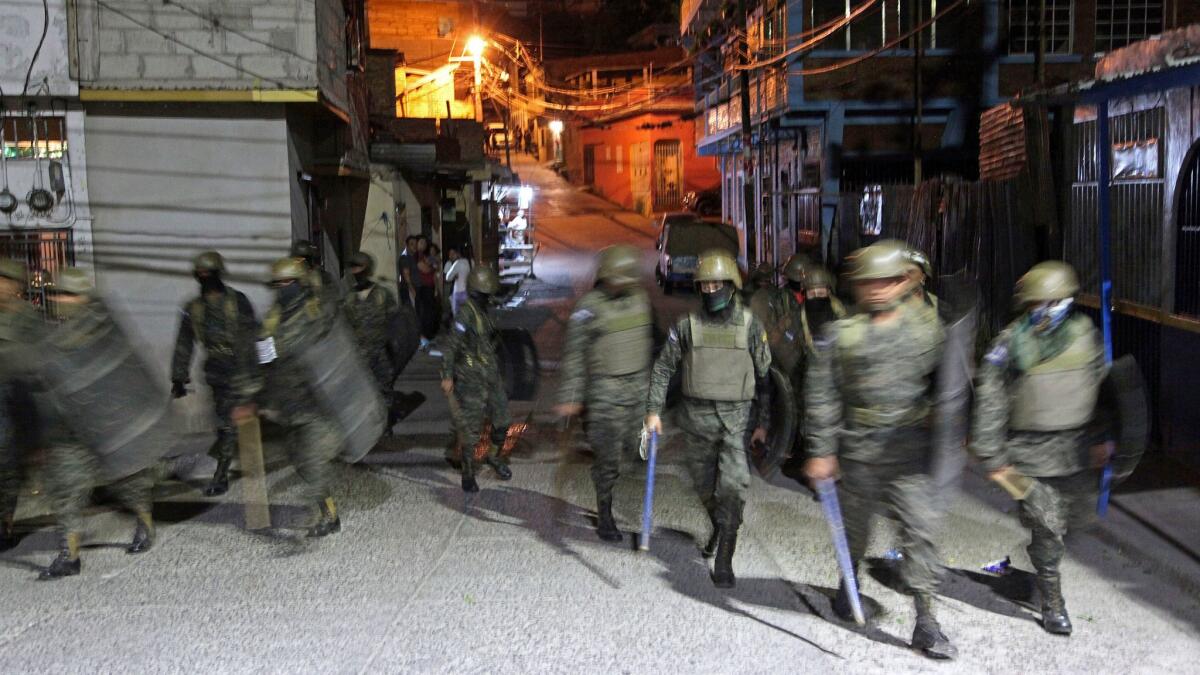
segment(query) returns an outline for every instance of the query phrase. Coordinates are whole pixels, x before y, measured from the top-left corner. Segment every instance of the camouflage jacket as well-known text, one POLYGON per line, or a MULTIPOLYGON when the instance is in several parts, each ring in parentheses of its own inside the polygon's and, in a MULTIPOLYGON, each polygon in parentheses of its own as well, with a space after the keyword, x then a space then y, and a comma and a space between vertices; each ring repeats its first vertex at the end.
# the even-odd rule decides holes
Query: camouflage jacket
POLYGON ((0 381, 8 381, 14 378, 22 378, 34 373, 38 360, 37 345, 46 333, 47 326, 33 306, 20 299, 15 298, 0 303, 0 381))
POLYGON ((490 379, 498 377, 498 331, 486 308, 481 308, 473 298, 461 305, 454 318, 448 346, 443 350, 442 379, 490 379))
MULTIPOLYGON (((1082 428, 1059 431, 1012 431, 1008 427, 1012 405, 1011 387, 1021 372, 1021 359, 1016 352, 1023 351, 1014 342, 1024 340, 1035 354, 1034 360, 1038 362, 1052 358, 1066 348, 1067 331, 1059 330, 1048 336, 1040 336, 1024 329, 1025 318, 1021 318, 1009 325, 991 344, 977 371, 970 449, 985 471, 993 471, 1010 464, 1021 474, 1033 477, 1051 477, 1071 475, 1089 467, 1089 446, 1104 441, 1108 431, 1103 421, 1098 419, 1082 428)), ((1096 377, 1102 379, 1108 370, 1101 351, 1097 346, 1097 357, 1091 366, 1096 377)), ((1100 341, 1095 329, 1091 327, 1092 339, 1100 341)), ((1075 314, 1079 318, 1091 322, 1084 315, 1075 314)))
POLYGON ((258 328, 253 308, 244 294, 227 286, 220 295, 202 295, 192 299, 183 306, 171 367, 171 381, 189 383, 191 363, 195 342, 202 343, 206 354, 204 368, 207 380, 227 382, 239 371, 254 369, 254 342, 258 328))
POLYGON ((933 307, 921 301, 904 304, 893 321, 883 324, 873 323, 870 314, 863 313, 828 324, 817 339, 805 382, 806 433, 811 456, 841 455, 854 460, 871 463, 895 463, 919 459, 929 452, 929 447, 889 443, 888 430, 929 427, 934 375, 940 362, 944 335, 941 324, 933 307))
POLYGON ((623 298, 615 299, 597 289, 587 293, 576 303, 568 323, 560 370, 559 403, 609 402, 621 404, 644 403, 644 385, 630 389, 628 382, 639 379, 644 383, 648 378, 651 355, 648 350, 644 355, 646 366, 640 373, 617 376, 596 376, 589 373, 588 363, 594 346, 603 334, 604 314, 612 307, 640 304, 644 306, 646 313, 652 315, 649 299, 640 289, 623 298))
MULTIPOLYGON (((771 356, 766 332, 757 318, 751 318, 749 348, 754 367, 756 382, 754 401, 720 401, 683 397, 681 424, 693 431, 701 431, 717 421, 728 430, 737 431, 749 425, 767 428, 770 415, 769 371, 771 364, 771 356), (755 420, 750 419, 751 409, 756 414, 755 420)), ((692 340, 689 316, 683 316, 670 331, 665 344, 653 366, 646 410, 647 414, 661 414, 665 405, 672 378, 682 362, 684 355, 691 347, 692 340)), ((727 323, 734 321, 743 309, 739 300, 732 311, 720 320, 727 323)), ((698 317, 701 322, 717 321, 700 313, 698 317)))
POLYGON ((376 354, 385 349, 391 338, 388 331, 398 310, 398 306, 396 300, 389 290, 375 282, 367 289, 350 291, 344 297, 342 304, 345 315, 363 355, 376 354))
POLYGON ((240 403, 254 400, 283 414, 286 423, 292 423, 321 414, 321 407, 312 389, 311 374, 300 359, 306 348, 327 334, 336 318, 332 311, 310 288, 284 306, 277 300, 267 312, 260 333, 260 345, 270 340, 276 358, 262 365, 249 376, 236 378, 234 390, 240 403))
POLYGON ((757 289, 750 297, 749 307, 766 331, 774 363, 786 372, 790 373, 803 366, 805 354, 803 344, 802 305, 789 290, 775 287, 757 289))

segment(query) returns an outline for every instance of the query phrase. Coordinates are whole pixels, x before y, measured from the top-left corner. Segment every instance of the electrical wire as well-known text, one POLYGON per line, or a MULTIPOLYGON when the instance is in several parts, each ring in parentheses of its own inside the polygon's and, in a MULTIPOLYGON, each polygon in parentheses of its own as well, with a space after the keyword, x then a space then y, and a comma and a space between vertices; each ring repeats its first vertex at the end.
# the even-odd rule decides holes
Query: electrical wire
POLYGON ((311 64, 317 64, 316 60, 289 49, 255 37, 225 24, 222 17, 215 14, 207 14, 183 4, 178 0, 161 0, 165 6, 173 6, 182 11, 209 23, 215 29, 234 34, 246 40, 269 48, 287 55, 293 56, 311 64))
POLYGON ((44 20, 42 32, 34 53, 30 61, 24 81, 22 92, 23 97, 27 95, 32 72, 48 33, 49 22, 49 17, 48 0, 42 0, 43 8, 44 20))

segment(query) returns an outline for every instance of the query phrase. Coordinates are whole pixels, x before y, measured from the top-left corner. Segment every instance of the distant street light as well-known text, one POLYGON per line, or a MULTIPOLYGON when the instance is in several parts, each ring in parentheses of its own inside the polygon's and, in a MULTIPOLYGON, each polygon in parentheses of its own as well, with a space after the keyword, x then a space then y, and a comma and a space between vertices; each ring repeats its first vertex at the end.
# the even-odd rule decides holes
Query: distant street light
POLYGON ((473 67, 473 103, 475 122, 483 123, 483 110, 481 96, 481 58, 487 44, 483 38, 477 35, 472 35, 466 42, 466 52, 470 54, 473 67))
POLYGON ((557 119, 549 121, 548 127, 551 132, 556 135, 561 134, 564 128, 563 122, 557 119))
POLYGON ((481 37, 477 35, 473 35, 468 40, 466 44, 466 51, 476 57, 481 56, 487 45, 486 41, 481 37))

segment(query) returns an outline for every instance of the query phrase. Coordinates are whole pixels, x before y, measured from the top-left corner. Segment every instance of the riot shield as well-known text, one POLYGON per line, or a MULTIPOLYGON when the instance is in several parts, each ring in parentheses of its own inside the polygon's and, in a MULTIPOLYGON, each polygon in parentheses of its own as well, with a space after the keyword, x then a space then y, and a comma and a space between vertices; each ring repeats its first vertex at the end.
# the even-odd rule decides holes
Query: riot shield
POLYGON ((399 376, 417 351, 420 344, 420 333, 419 324, 415 311, 405 303, 401 302, 388 330, 389 339, 388 350, 392 362, 394 375, 399 376))
POLYGON ((344 437, 342 460, 351 463, 359 461, 373 448, 385 431, 387 420, 387 412, 373 377, 364 364, 353 336, 340 317, 334 317, 329 330, 321 339, 312 341, 299 356, 299 362, 310 372, 312 389, 322 408, 340 427, 344 437))
POLYGON ((1103 387, 1105 405, 1115 414, 1116 426, 1116 452, 1112 459, 1113 477, 1118 482, 1128 477, 1135 469, 1149 442, 1150 426, 1149 408, 1143 378, 1135 359, 1130 355, 1125 355, 1113 361, 1103 387))
POLYGON ((940 299, 938 305, 945 336, 942 358, 936 373, 935 408, 931 470, 937 498, 945 505, 956 489, 968 460, 965 443, 968 430, 974 360, 974 350, 978 320, 978 289, 972 282, 944 277, 939 280, 940 299))
POLYGON ((763 447, 749 447, 749 456, 753 467, 764 478, 770 478, 788 458, 791 454, 797 428, 797 405, 796 396, 789 378, 783 370, 773 365, 770 370, 771 398, 770 402, 771 410, 767 441, 763 447))
POLYGON ((131 342, 101 301, 93 300, 79 316, 58 327, 46 342, 46 356, 41 372, 45 387, 45 398, 57 413, 58 423, 64 424, 86 446, 98 455, 103 480, 110 482, 129 476, 153 464, 171 450, 177 434, 167 392, 158 385, 159 380, 134 349, 131 342))
POLYGON ((533 400, 536 395, 540 377, 540 365, 535 344, 531 335, 526 329, 499 329, 499 336, 497 348, 500 373, 505 384, 507 396, 510 400, 525 401, 533 400))

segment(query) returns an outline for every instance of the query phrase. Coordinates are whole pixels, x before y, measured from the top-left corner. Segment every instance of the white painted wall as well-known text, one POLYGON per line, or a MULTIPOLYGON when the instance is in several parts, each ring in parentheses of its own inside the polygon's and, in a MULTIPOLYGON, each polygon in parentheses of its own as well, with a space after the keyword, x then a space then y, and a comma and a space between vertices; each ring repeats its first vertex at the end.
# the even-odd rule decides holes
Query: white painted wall
POLYGON ((401 232, 397 232, 396 196, 399 189, 398 183, 403 181, 397 173, 383 165, 372 165, 371 170, 372 177, 366 205, 360 250, 373 256, 376 262, 374 278, 377 282, 386 284, 395 294, 398 273, 396 264, 403 241, 404 224, 400 224, 401 232))
MULTIPOLYGON (((149 358, 166 383, 182 304, 198 291, 190 272, 190 259, 201 250, 216 249, 225 257, 233 285, 247 294, 261 315, 269 303, 269 292, 263 284, 271 261, 286 254, 292 238, 285 120, 281 119, 233 119, 90 115, 86 118, 89 177, 98 286, 123 313, 144 344, 149 358)), ((192 379, 202 396, 188 396, 184 404, 194 429, 209 427, 208 393, 196 359, 192 379)))
MULTIPOLYGON (((43 4, 38 0, 2 0, 0 4, 0 86, 7 97, 21 96, 26 75, 43 30, 44 22, 43 4)), ((49 18, 46 36, 30 75, 29 93, 54 96, 77 96, 78 85, 70 79, 67 40, 66 0, 48 0, 49 18)))

